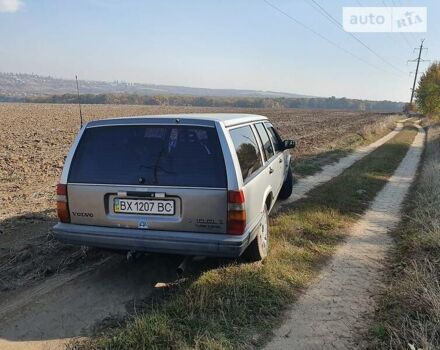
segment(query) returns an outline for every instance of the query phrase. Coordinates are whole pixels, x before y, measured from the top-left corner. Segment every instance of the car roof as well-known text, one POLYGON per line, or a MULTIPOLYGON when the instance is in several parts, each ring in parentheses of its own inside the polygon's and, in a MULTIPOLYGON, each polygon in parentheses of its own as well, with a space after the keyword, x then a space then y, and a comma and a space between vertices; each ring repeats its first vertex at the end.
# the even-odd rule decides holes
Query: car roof
POLYGON ((118 125, 153 123, 157 124, 164 123, 176 123, 178 119, 178 124, 197 124, 209 126, 213 126, 216 121, 222 123, 227 127, 261 120, 262 121, 267 120, 267 117, 253 114, 225 113, 184 113, 180 114, 149 115, 122 117, 105 119, 92 121, 87 124, 87 127, 118 125))

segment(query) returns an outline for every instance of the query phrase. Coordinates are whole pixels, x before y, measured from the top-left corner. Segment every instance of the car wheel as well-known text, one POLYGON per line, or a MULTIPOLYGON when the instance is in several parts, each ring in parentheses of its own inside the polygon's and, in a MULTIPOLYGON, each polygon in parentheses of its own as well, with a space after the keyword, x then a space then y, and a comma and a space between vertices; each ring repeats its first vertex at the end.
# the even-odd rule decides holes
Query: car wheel
POLYGON ((279 193, 278 198, 284 200, 288 198, 289 198, 292 193, 293 187, 293 175, 291 167, 289 165, 289 167, 286 179, 285 180, 279 193))
POLYGON ((246 260, 251 261, 260 261, 265 259, 268 253, 269 247, 269 217, 267 208, 265 207, 262 219, 260 221, 256 237, 254 239, 250 244, 246 250, 244 254, 246 260))

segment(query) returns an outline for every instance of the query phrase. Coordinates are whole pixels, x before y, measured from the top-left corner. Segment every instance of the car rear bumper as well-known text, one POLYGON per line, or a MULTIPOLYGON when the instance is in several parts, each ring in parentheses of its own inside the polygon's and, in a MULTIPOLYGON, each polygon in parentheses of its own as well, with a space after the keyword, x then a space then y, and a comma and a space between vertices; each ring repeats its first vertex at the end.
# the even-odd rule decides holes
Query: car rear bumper
POLYGON ((132 250, 174 254, 228 257, 236 257, 240 256, 249 244, 255 235, 255 228, 240 236, 236 236, 224 234, 197 233, 187 232, 157 231, 138 229, 117 228, 60 223, 53 227, 54 237, 65 243, 121 250, 132 250))

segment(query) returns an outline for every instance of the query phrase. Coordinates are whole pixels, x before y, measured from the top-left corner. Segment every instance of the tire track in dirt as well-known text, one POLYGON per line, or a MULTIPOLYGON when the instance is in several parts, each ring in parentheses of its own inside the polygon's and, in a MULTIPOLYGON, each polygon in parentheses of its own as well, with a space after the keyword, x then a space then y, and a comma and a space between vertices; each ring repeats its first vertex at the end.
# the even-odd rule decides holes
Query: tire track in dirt
POLYGON ((6 300, 0 313, 0 350, 60 349, 73 338, 90 335, 93 327, 99 322, 109 317, 119 318, 136 309, 145 297, 152 293, 156 284, 160 282, 167 283, 175 280, 175 271, 172 266, 176 267, 179 261, 177 256, 167 256, 153 255, 144 257, 134 264, 126 262, 122 256, 115 256, 84 272, 56 276, 48 280, 40 286, 26 291, 10 303, 6 300))
POLYGON ((266 350, 285 349, 345 349, 362 348, 363 344, 355 344, 356 335, 365 330, 365 324, 362 316, 373 310, 374 304, 372 297, 372 292, 380 283, 381 272, 386 254, 393 243, 392 237, 386 234, 399 223, 401 206, 415 176, 424 146, 425 132, 420 126, 416 125, 419 131, 405 157, 387 184, 376 197, 370 208, 351 230, 351 234, 347 240, 336 252, 330 263, 324 268, 317 279, 286 314, 287 318, 279 329, 275 333, 273 340, 266 346, 266 350))

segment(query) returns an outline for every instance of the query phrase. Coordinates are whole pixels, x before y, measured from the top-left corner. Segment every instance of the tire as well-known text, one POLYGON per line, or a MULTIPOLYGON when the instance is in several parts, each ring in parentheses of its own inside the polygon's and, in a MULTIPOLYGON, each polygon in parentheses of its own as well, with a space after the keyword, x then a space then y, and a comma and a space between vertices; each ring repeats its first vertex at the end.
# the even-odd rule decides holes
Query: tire
POLYGON ((264 260, 267 256, 269 248, 269 216, 267 208, 265 207, 262 219, 260 220, 258 231, 256 236, 247 248, 243 255, 245 260, 254 262, 256 261, 260 261, 264 260))
POLYGON ((289 198, 292 193, 293 187, 293 176, 291 167, 289 165, 289 168, 286 179, 285 179, 281 189, 279 193, 278 198, 284 200, 288 198, 289 198))

